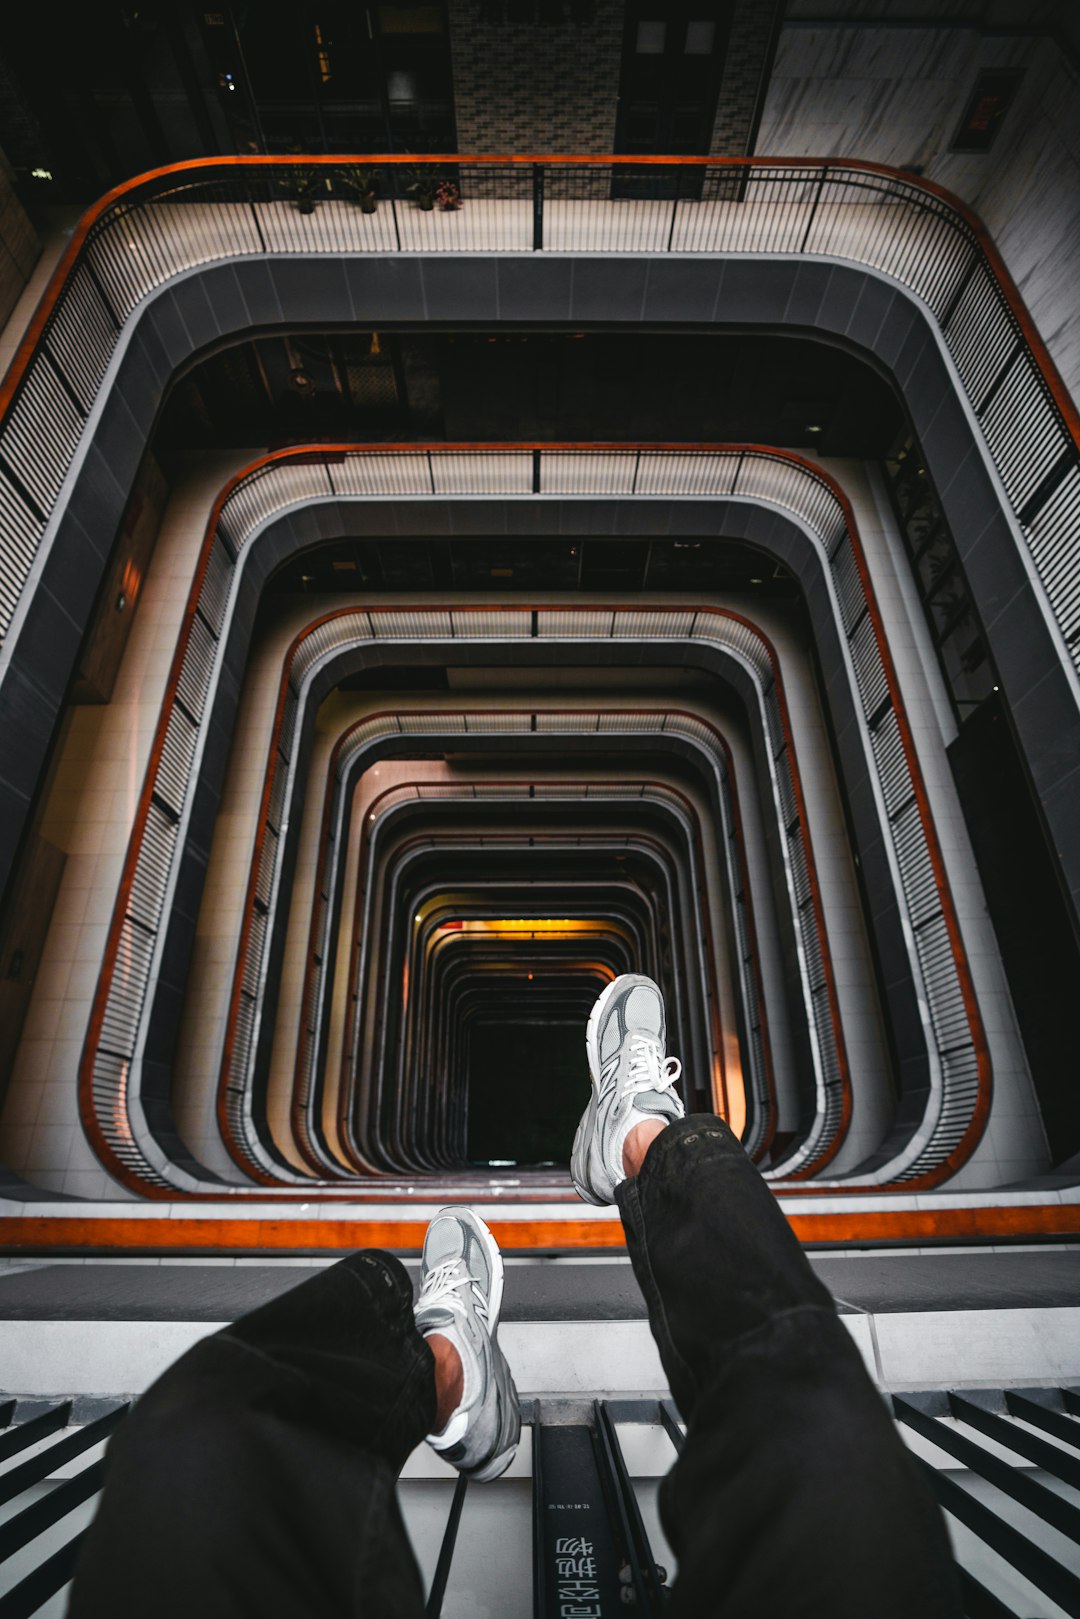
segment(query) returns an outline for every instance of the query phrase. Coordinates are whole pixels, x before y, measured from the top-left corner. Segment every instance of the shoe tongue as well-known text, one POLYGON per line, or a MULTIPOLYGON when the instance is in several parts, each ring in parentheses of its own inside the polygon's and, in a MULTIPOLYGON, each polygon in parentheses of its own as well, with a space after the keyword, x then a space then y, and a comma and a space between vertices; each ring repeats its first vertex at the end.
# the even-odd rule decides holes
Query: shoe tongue
POLYGON ((429 1228, 424 1245, 424 1269, 431 1269, 440 1264, 463 1258, 465 1247, 465 1231, 460 1222, 452 1218, 437 1218, 429 1228))
POLYGON ((646 1114, 667 1116, 677 1118, 682 1116, 681 1106, 678 1099, 673 1092, 642 1091, 636 1094, 633 1099, 635 1111, 646 1114))
POLYGON ((424 1335, 452 1327, 456 1328, 456 1318, 454 1312, 448 1306, 439 1304, 433 1305, 428 1304, 423 1310, 423 1331, 424 1335))

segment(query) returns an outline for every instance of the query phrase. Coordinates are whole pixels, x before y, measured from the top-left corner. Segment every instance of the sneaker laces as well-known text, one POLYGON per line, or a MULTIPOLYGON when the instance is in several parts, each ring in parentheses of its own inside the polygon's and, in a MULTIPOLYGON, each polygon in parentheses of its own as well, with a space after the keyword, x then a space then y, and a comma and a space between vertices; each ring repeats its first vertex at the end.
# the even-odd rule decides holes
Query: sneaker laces
POLYGON ((478 1280, 467 1271, 459 1257, 435 1265, 426 1273, 416 1305, 416 1313, 429 1306, 440 1304, 458 1312, 464 1313, 464 1304, 459 1295, 460 1290, 468 1284, 472 1284, 474 1295, 474 1306, 485 1325, 489 1319, 488 1301, 478 1280))
POLYGON ((623 1097, 647 1090, 673 1093, 673 1088, 682 1071, 680 1059, 672 1056, 661 1059, 659 1042, 641 1035, 631 1036, 628 1076, 623 1085, 621 1093, 623 1097))

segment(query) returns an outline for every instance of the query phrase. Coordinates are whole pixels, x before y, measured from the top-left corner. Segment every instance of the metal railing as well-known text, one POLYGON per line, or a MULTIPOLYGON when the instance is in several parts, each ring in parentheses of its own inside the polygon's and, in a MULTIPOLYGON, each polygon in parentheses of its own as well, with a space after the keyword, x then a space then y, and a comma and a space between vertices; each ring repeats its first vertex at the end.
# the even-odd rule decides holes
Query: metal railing
MULTIPOLYGON (((312 1170, 341 1172, 341 1163, 322 1146, 319 1119, 322 1103, 321 1072, 329 1013, 328 1002, 337 949, 333 896, 343 881, 352 778, 360 759, 381 734, 401 734, 400 716, 386 716, 386 733, 366 719, 342 734, 330 758, 311 903, 311 916, 292 1089, 292 1135, 312 1170)), ((722 754, 717 761, 722 823, 720 836, 737 939, 738 981, 749 1045, 746 1064, 749 1128, 747 1151, 759 1157, 775 1124, 775 1090, 760 978, 744 853, 736 817, 730 754, 721 737, 722 754)), ((382 792, 365 818, 361 838, 361 862, 384 815, 404 805, 425 802, 500 802, 529 799, 537 788, 526 782, 408 783, 382 792)), ((701 861, 701 830, 689 799, 661 782, 626 783, 591 780, 587 782, 545 781, 541 789, 544 801, 585 799, 606 804, 630 797, 662 803, 674 812, 686 830, 693 864, 701 861)), ((358 1027, 366 1009, 355 988, 362 975, 361 905, 370 885, 360 877, 352 949, 348 968, 353 1009, 349 1041, 343 1045, 343 1065, 355 1060, 363 1046, 358 1027)), ((350 1144, 345 1108, 338 1107, 340 1150, 356 1171, 364 1166, 350 1144)), ((521 719, 523 731, 537 722, 534 713, 500 711, 490 717, 505 730, 521 719)), ((432 714, 432 726, 441 729, 447 719, 476 729, 476 716, 432 714)), ((703 979, 716 986, 713 951, 704 949, 703 979)), ((713 1070, 722 1063, 718 1027, 713 1030, 713 1070)), ((702 940, 709 940, 708 914, 698 917, 702 940)), ((716 1007, 715 986, 707 994, 706 1002, 716 1007)))
POLYGON ((944 338, 1072 660, 1080 669, 1080 578, 1074 541, 1080 524, 1080 419, 1004 265, 977 216, 943 189, 896 170, 854 161, 783 160, 348 156, 206 159, 141 175, 101 199, 80 224, 0 393, 0 643, 7 637, 98 395, 127 325, 144 301, 182 274, 237 257, 407 253, 520 253, 764 255, 845 260, 886 275, 920 300, 944 338), (462 206, 443 209, 433 195, 441 181, 453 185, 462 206))
MULTIPOLYGON (((942 1509, 975 1538, 978 1553, 992 1570, 996 1591, 962 1564, 959 1569, 966 1613, 972 1619, 1018 1619, 1014 1592, 1002 1586, 1001 1561, 1007 1575, 1014 1576, 1069 1614, 1080 1614, 1080 1578, 1076 1571, 1076 1548, 1080 1541, 1080 1508, 1074 1502, 1080 1480, 1080 1402, 1074 1389, 988 1390, 893 1395, 891 1404, 897 1421, 941 1453, 946 1465, 927 1458, 923 1445, 915 1457, 942 1509), (979 1480, 980 1489, 967 1488, 967 1480, 979 1480)), ((1025 1593, 1019 1613, 1027 1615, 1039 1600, 1025 1593)))
MULTIPOLYGON (((160 933, 175 879, 180 835, 205 739, 205 724, 245 549, 268 522, 300 504, 329 500, 482 493, 622 495, 732 499, 766 503, 799 519, 828 573, 863 731, 910 931, 911 967, 931 1013, 931 1102, 909 1148, 874 1180, 941 1178, 973 1149, 989 1108, 989 1061, 971 978, 915 749, 853 516, 838 489, 820 471, 796 457, 750 447, 549 449, 332 448, 281 453, 234 479, 212 513, 178 645, 132 836, 82 1065, 81 1100, 84 1125, 109 1167, 146 1185, 200 1192, 205 1187, 148 1150, 149 1136, 132 1123, 133 1072, 160 933)), ((851 1105, 823 917, 809 849, 790 727, 771 650, 758 632, 735 617, 688 609, 540 609, 506 607, 457 610, 395 608, 348 611, 314 627, 296 643, 275 720, 275 753, 265 784, 226 1067, 228 1100, 243 1139, 252 1133, 247 1065, 254 1034, 262 945, 277 897, 278 849, 288 802, 304 678, 341 639, 457 639, 456 618, 472 638, 712 637, 722 621, 721 638, 755 675, 759 688, 809 1000, 808 1021, 817 1048, 820 1116, 829 1120, 826 1135, 787 1158, 784 1172, 804 1171, 836 1148, 835 1126, 851 1105)))
POLYGON ((0 1404, 0 1505, 5 1510, 0 1529, 0 1619, 27 1619, 45 1606, 70 1581, 96 1501, 104 1483, 104 1460, 92 1454, 126 1417, 130 1401, 92 1401, 92 1412, 77 1411, 71 1399, 49 1402, 7 1399, 0 1404))
MULTIPOLYGON (((1070 1614, 1080 1611, 1080 1586, 1073 1552, 1080 1530, 1074 1497, 1080 1481, 1080 1399, 1072 1388, 990 1389, 895 1394, 890 1398, 896 1422, 922 1441, 915 1457, 946 1513, 967 1531, 955 1544, 964 1613, 971 1619, 1018 1619, 1048 1600, 1070 1614)), ((670 1399, 599 1398, 586 1410, 543 1400, 522 1412, 531 1427, 533 1536, 531 1581, 533 1612, 543 1619, 560 1604, 560 1581, 575 1575, 557 1555, 567 1501, 596 1500, 588 1518, 590 1578, 612 1592, 630 1590, 636 1610, 660 1618, 666 1611, 670 1571, 659 1565, 641 1506, 640 1448, 628 1442, 639 1427, 666 1434, 673 1462, 686 1443, 681 1419, 670 1399)), ((2 1474, 5 1518, 0 1530, 0 1619, 27 1619, 44 1608, 71 1579, 85 1531, 104 1482, 104 1463, 92 1454, 127 1416, 128 1401, 94 1401, 86 1412, 70 1399, 37 1401, 0 1396, 0 1462, 29 1455, 2 1474)), ((439 1619, 452 1578, 460 1571, 459 1527, 468 1483, 463 1476, 446 1488, 447 1510, 426 1602, 428 1619, 439 1619)), ((499 1531, 503 1511, 494 1511, 473 1529, 474 1546, 499 1531)), ((663 1464, 650 1460, 649 1482, 663 1464)), ((580 1534, 580 1512, 571 1527, 580 1534)))
MULTIPOLYGON (((710 609, 522 608, 449 610, 430 608, 346 609, 319 622, 295 641, 282 676, 276 728, 263 793, 264 817, 256 836, 219 1091, 219 1115, 229 1147, 249 1171, 273 1172, 251 1125, 254 1058, 265 995, 270 920, 279 895, 283 826, 287 825, 299 785, 295 773, 310 681, 326 662, 358 643, 389 638, 451 643, 480 638, 581 640, 694 639, 707 641, 734 655, 754 680, 770 764, 772 797, 783 847, 793 923, 799 949, 815 1091, 812 1124, 783 1161, 786 1172, 823 1161, 837 1149, 850 1107, 850 1093, 836 993, 805 811, 779 674, 771 649, 759 631, 737 616, 710 609)), ((634 726, 687 738, 721 760, 719 741, 713 726, 689 714, 632 715, 634 726)), ((549 733, 596 725, 595 715, 537 714, 537 728, 549 733)), ((392 720, 365 722, 361 746, 370 733, 397 734, 401 725, 392 720)), ((622 713, 598 729, 627 729, 622 713)), ((441 715, 428 726, 452 728, 452 715, 441 715)))

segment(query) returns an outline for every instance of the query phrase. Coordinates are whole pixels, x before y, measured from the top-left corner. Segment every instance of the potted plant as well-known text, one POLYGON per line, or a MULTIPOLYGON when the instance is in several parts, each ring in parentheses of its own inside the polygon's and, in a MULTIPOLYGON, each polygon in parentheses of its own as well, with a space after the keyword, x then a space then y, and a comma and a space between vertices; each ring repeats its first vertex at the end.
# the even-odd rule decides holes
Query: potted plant
POLYGON ((316 171, 301 169, 290 169, 281 179, 281 189, 294 200, 299 212, 303 214, 313 213, 322 193, 328 189, 328 181, 316 171))
POLYGON ((459 189, 455 182, 448 180, 444 180, 435 188, 434 200, 440 211, 453 211, 461 208, 462 201, 459 189))
POLYGON ((432 211, 435 205, 436 193, 439 183, 436 175, 429 170, 411 171, 412 177, 405 187, 406 194, 412 197, 418 209, 422 211, 432 211))
POLYGON ((375 214, 378 205, 377 180, 380 172, 376 169, 356 168, 338 171, 337 177, 339 188, 344 194, 347 200, 358 206, 364 214, 375 214))

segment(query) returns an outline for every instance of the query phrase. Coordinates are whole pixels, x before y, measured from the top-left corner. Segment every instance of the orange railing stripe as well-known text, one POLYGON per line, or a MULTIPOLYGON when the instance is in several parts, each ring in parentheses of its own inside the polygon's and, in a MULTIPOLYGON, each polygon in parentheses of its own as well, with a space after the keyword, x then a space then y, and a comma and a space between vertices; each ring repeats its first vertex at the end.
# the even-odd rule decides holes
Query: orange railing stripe
MULTIPOLYGON (((335 443, 286 448, 259 458, 227 480, 212 508, 180 632, 135 819, 80 1068, 80 1111, 89 1138, 111 1174, 141 1194, 169 1199, 185 1194, 150 1186, 117 1160, 97 1120, 92 1095, 93 1068, 125 911, 153 791, 155 767, 160 758, 219 518, 230 495, 244 482, 277 463, 337 461, 352 453, 397 454, 546 451, 713 453, 753 453, 800 467, 829 490, 842 510, 866 597, 888 687, 897 716, 901 743, 916 796, 978 1060, 978 1090, 973 1116, 960 1144, 943 1164, 904 1186, 927 1188, 938 1185, 972 1154, 989 1116, 992 1079, 989 1052, 948 880, 906 711, 850 501, 836 479, 805 457, 761 444, 702 444, 599 441, 466 443, 456 442, 361 445, 335 443)), ((246 901, 240 951, 246 951, 250 915, 271 782, 264 782, 257 844, 246 901)), ((797 781, 797 760, 774 648, 769 647, 793 770, 793 781, 797 781)), ((807 867, 815 912, 824 941, 824 912, 811 854, 807 867)), ((842 1041, 837 1053, 846 1081, 843 1091, 846 1121, 851 1116, 850 1080, 842 1041)), ((290 663, 304 636, 339 613, 325 614, 294 639, 285 661, 290 663)), ((284 710, 284 685, 275 718, 273 747, 277 744, 284 710)), ((664 603, 671 611, 710 611, 699 604, 664 603)), ((829 973, 828 992, 835 1025, 838 1017, 835 983, 829 973)), ((486 605, 486 612, 521 611, 521 603, 486 605)), ((760 631, 740 614, 726 613, 760 635, 760 631)), ((564 602, 544 610, 573 611, 564 602)), ((807 830, 800 781, 798 801, 807 830)), ((815 1174, 833 1153, 811 1166, 815 1174)), ((223 1091, 219 1095, 219 1125, 222 1121, 223 1091)), ((230 1009, 229 1030, 234 1028, 235 1008, 230 1009)), ((626 610, 639 610, 640 603, 629 603, 626 610)), ((258 1172, 262 1184, 274 1184, 258 1172)))
MULTIPOLYGON (((234 1252, 343 1253, 371 1246, 416 1253, 422 1246, 427 1222, 415 1220, 316 1219, 272 1216, 247 1219, 181 1217, 145 1218, 64 1216, 0 1217, 0 1249, 21 1254, 71 1249, 101 1254, 124 1249, 148 1254, 234 1252)), ((1080 1204, 1047 1204, 956 1206, 933 1209, 851 1211, 843 1213, 787 1213, 788 1221, 798 1239, 806 1245, 962 1243, 1080 1237, 1080 1204)), ((570 1218, 488 1221, 502 1251, 622 1249, 626 1243, 620 1220, 570 1218)))

